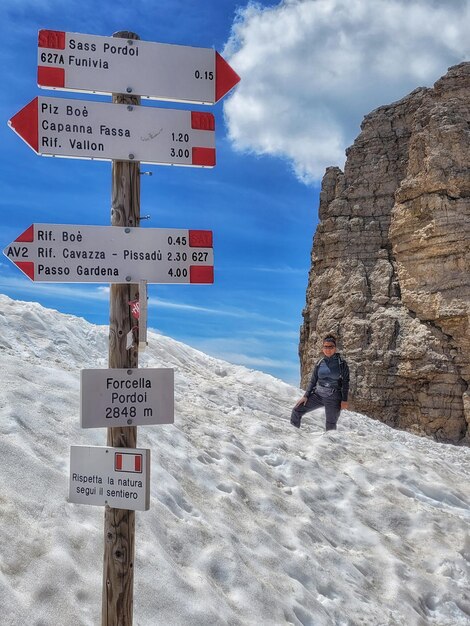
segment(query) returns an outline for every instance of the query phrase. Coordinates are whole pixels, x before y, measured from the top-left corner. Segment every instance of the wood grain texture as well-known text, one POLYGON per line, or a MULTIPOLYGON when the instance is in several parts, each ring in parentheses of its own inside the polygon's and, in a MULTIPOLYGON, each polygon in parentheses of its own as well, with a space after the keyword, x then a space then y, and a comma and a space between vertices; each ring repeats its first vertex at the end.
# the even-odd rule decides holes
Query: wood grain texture
POLYGON ((135 511, 131 511, 106 507, 105 514, 105 538, 104 542, 105 550, 103 591, 102 620, 103 626, 131 626, 133 622, 133 595, 134 573, 135 539, 135 511))
MULTIPOLYGON (((102 626, 133 626, 133 599, 135 544, 135 511, 117 509, 106 506, 104 518, 104 552, 103 573, 102 626)), ((138 284, 111 284, 110 289, 109 362, 109 368, 138 368, 138 355, 137 342, 130 350, 126 349, 127 335, 138 322, 131 317, 129 302, 137 298, 138 284)), ((140 227, 140 163, 125 161, 112 161, 112 191, 111 224, 118 227, 140 227)), ((107 432, 107 446, 135 448, 137 444, 137 427, 109 428, 107 432)), ((113 94, 113 102, 138 106, 141 98, 125 94, 113 94)), ((113 36, 128 39, 140 39, 136 34, 129 32, 120 32, 113 36)))

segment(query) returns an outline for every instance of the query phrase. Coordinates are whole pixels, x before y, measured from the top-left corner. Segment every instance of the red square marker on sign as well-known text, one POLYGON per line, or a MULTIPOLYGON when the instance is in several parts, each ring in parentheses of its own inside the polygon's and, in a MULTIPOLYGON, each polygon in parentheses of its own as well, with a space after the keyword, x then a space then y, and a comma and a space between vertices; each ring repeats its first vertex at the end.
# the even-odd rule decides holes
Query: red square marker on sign
POLYGON ((212 231, 202 230, 189 230, 189 247, 213 248, 213 238, 212 231))
POLYGON ((216 163, 216 153, 215 148, 203 147, 192 147, 192 163, 193 165, 214 167, 216 163))
POLYGON ((190 266, 190 283, 208 284, 212 284, 214 281, 214 270, 213 266, 190 266))
POLYGON ((39 31, 38 36, 38 48, 59 49, 65 49, 66 37, 66 33, 63 31, 56 31, 43 29, 39 31))
POLYGON ((65 87, 65 70, 62 68, 58 68, 43 66, 38 66, 38 74, 37 79, 38 85, 44 86, 55 87, 65 87))
POLYGON ((213 114, 204 112, 199 112, 191 111, 191 128, 200 130, 215 131, 215 119, 213 114))
POLYGON ((142 454, 124 453, 119 453, 115 453, 115 471, 119 471, 133 473, 142 473, 142 454))

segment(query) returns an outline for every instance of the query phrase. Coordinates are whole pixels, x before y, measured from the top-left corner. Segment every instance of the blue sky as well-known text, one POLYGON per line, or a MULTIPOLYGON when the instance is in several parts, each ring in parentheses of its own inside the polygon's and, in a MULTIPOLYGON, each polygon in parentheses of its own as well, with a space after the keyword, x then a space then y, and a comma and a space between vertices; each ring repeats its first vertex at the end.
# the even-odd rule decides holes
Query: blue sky
MULTIPOLYGON (((468 2, 377 0, 294 0, 254 3, 227 0, 115 1, 3 0, 0 11, 3 33, 0 50, 3 83, 0 134, 2 148, 0 245, 2 249, 33 222, 109 225, 111 172, 110 163, 39 157, 7 127, 7 120, 37 95, 91 99, 91 95, 39 90, 36 85, 37 31, 42 28, 109 36, 117 30, 134 30, 143 40, 213 48, 222 53, 242 78, 237 90, 213 107, 183 106, 213 112, 216 117, 217 166, 213 169, 142 166, 154 175, 142 177, 141 214, 152 216, 143 227, 211 229, 214 233, 215 283, 208 286, 150 285, 149 325, 158 331, 222 358, 270 373, 291 383, 299 382, 297 347, 309 267, 312 238, 317 221, 319 187, 326 165, 344 165, 344 151, 358 133, 362 117, 372 109, 402 97, 417 86, 431 86, 451 65, 468 59, 468 2)), ((0 259, 0 291, 17 299, 32 300, 104 325, 108 322, 108 295, 105 285, 35 284, 24 277, 6 258, 0 259)), ((176 106, 169 103, 144 102, 144 106, 176 106)))

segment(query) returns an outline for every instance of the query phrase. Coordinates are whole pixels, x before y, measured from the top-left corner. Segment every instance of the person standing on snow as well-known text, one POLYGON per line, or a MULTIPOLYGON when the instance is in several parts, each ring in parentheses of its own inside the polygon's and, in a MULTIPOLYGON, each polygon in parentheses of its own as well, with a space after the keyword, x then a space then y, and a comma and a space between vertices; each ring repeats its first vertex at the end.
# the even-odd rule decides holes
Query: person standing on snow
POLYGON ((324 406, 326 415, 326 430, 335 430, 341 409, 348 409, 349 377, 349 368, 345 360, 336 351, 336 338, 332 335, 327 335, 324 339, 322 348, 324 356, 315 365, 309 384, 304 395, 296 404, 292 412, 290 422, 293 426, 300 428, 301 419, 304 414, 324 406))

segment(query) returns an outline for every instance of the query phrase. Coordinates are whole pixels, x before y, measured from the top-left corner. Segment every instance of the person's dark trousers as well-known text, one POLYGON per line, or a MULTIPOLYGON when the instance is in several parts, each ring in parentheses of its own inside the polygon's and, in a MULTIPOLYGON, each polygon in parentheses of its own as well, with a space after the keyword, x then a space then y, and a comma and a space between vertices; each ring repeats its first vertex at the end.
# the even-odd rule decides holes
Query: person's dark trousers
POLYGON ((299 428, 302 416, 307 413, 324 406, 326 417, 325 430, 335 430, 340 413, 341 407, 341 391, 336 391, 329 397, 319 397, 315 391, 309 397, 306 404, 293 409, 291 416, 290 423, 299 428))

